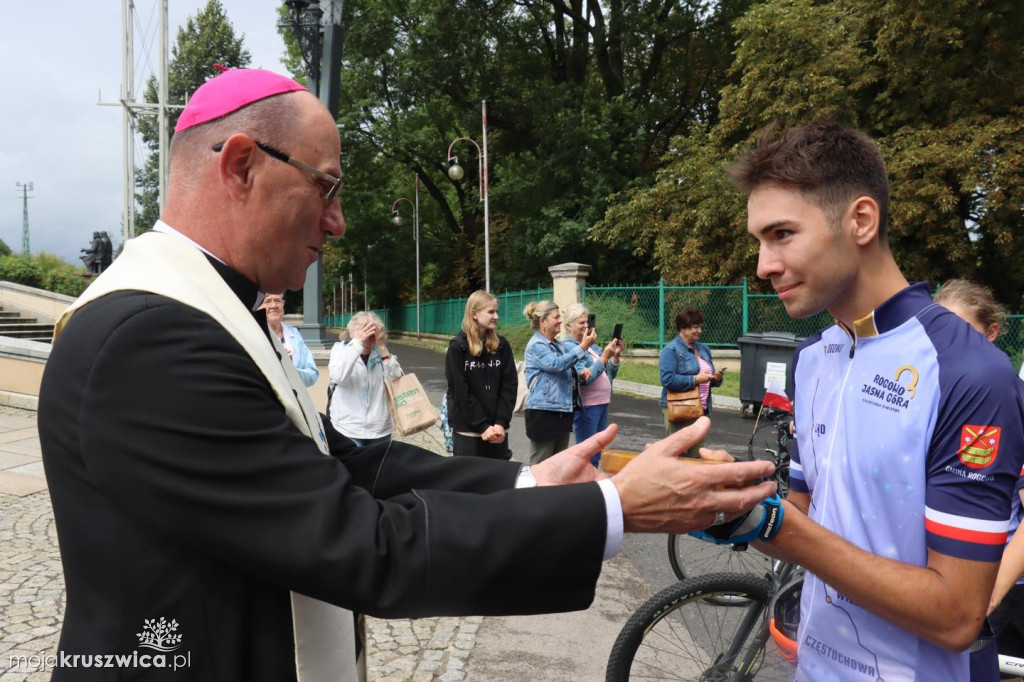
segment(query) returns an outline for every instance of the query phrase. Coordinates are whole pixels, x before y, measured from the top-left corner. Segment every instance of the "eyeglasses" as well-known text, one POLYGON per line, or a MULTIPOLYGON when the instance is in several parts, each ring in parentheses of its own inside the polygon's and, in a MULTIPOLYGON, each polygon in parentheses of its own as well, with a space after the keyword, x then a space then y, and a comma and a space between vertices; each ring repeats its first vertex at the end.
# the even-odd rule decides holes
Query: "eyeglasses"
MULTIPOLYGON (((319 184, 324 192, 324 201, 327 206, 335 200, 343 182, 342 177, 336 177, 292 158, 283 152, 269 145, 259 141, 254 141, 256 146, 271 157, 307 172, 320 180, 319 184)), ((212 145, 212 150, 219 153, 223 148, 224 142, 212 145)))
POLYGON ((283 307, 283 299, 275 298, 265 297, 263 303, 262 302, 263 307, 283 307))

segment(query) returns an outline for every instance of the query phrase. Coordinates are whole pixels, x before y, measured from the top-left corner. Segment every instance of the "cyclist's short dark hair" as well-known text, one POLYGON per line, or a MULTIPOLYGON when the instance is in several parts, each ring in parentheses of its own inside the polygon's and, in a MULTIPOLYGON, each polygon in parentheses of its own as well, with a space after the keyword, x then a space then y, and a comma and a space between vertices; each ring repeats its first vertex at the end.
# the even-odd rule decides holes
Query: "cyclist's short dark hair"
POLYGON ((842 215, 850 203, 859 196, 869 196, 879 205, 879 241, 885 244, 889 197, 889 180, 884 160, 878 145, 861 131, 832 122, 819 121, 783 130, 776 124, 769 125, 759 133, 752 145, 729 170, 729 174, 738 187, 748 196, 758 187, 767 184, 796 189, 814 200, 825 214, 831 226, 837 228, 842 215))

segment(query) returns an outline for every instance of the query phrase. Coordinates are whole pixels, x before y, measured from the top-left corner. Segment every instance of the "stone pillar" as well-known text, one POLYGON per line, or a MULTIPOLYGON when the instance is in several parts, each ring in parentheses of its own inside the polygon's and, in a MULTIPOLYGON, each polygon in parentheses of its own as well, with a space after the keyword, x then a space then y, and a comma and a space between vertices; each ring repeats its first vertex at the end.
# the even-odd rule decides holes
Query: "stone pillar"
MULTIPOLYGON (((591 266, 578 263, 566 263, 549 267, 553 282, 553 300, 563 312, 569 304, 576 302, 582 302, 584 284, 590 272, 591 266)), ((564 329, 559 332, 559 338, 564 337, 564 329)))

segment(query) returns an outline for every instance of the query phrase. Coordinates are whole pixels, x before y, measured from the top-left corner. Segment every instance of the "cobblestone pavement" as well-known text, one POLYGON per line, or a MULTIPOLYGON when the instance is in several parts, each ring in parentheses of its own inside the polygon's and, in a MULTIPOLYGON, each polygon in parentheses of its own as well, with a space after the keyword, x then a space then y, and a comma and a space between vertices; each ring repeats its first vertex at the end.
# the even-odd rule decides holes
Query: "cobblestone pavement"
MULTIPOLYGON (((0 579, 0 679, 4 682, 41 682, 50 679, 50 671, 21 665, 10 657, 56 654, 64 607, 64 585, 52 509, 42 476, 35 412, 0 406, 0 579)), ((466 679, 465 664, 473 649, 481 617, 382 620, 367 618, 368 679, 376 682, 461 682, 466 679)), ((440 433, 437 428, 403 439, 435 452, 444 451, 440 433)))
POLYGON ((11 657, 37 655, 41 652, 55 653, 64 609, 64 585, 54 523, 48 493, 44 491, 22 497, 0 493, 0 575, 0 677, 4 681, 26 680, 35 681, 49 680, 50 672, 11 669, 11 657))

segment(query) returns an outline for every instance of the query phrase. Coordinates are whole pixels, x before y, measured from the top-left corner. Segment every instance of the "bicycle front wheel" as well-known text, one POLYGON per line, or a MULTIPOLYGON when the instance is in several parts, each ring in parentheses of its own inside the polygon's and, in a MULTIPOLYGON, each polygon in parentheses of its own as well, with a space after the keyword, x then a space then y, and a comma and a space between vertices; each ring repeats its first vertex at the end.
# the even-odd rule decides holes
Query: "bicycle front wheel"
MULTIPOLYGON (((772 570, 772 558, 751 548, 740 550, 733 545, 717 545, 686 535, 669 534, 668 539, 668 551, 670 564, 678 580, 683 580, 707 574, 728 572, 733 573, 748 573, 760 576, 766 576, 772 570)), ((720 603, 731 603, 727 600, 720 603)))
POLYGON ((670 680, 712 682, 791 682, 795 670, 779 655, 769 637, 767 613, 772 587, 768 579, 750 575, 723 573, 701 576, 669 586, 650 599, 626 623, 613 646, 606 671, 606 682, 624 682, 628 680, 670 680), (713 603, 722 598, 746 601, 746 607, 722 607, 713 603))

